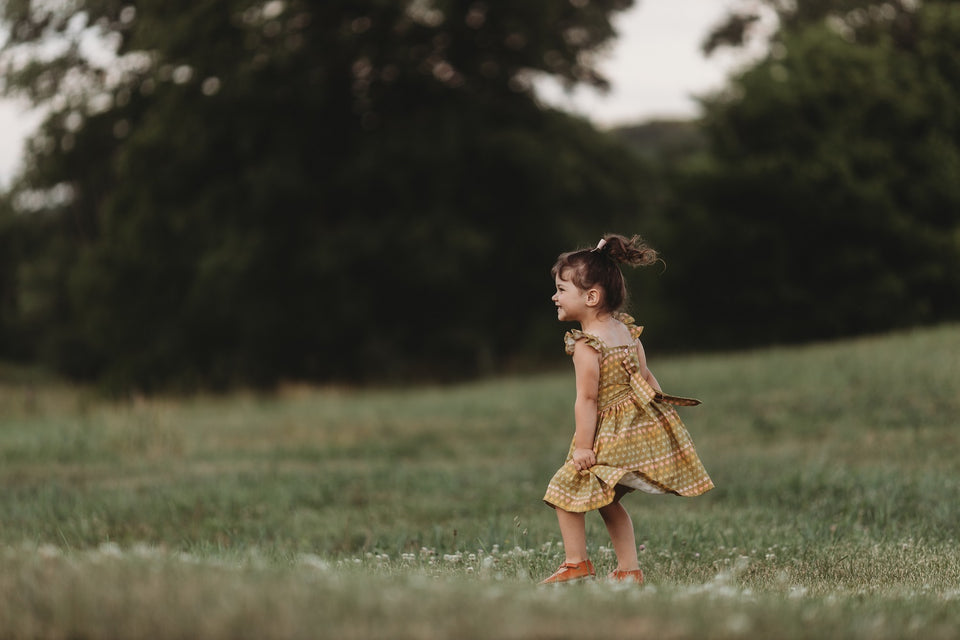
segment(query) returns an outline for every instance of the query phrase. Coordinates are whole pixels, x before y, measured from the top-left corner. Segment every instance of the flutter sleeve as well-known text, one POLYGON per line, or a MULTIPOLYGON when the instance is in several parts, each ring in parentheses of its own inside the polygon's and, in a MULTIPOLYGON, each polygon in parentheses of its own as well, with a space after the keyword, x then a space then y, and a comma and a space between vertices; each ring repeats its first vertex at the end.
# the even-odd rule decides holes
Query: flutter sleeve
POLYGON ((643 326, 637 326, 633 317, 625 313, 617 313, 613 316, 626 326, 635 340, 639 338, 643 331, 643 326))
POLYGON ((578 329, 574 329, 567 332, 564 337, 565 349, 567 355, 573 355, 576 343, 581 340, 585 340, 586 344, 598 351, 602 351, 602 342, 596 337, 586 333, 578 329))

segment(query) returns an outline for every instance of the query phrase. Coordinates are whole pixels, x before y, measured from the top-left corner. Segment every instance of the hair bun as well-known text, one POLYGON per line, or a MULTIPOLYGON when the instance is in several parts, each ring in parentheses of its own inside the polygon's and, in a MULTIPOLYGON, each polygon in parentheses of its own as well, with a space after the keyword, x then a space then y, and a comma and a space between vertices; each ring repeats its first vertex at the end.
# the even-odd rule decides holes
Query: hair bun
POLYGON ((609 234, 604 236, 597 246, 597 250, 605 254, 617 263, 626 264, 630 266, 645 266, 655 263, 658 259, 657 251, 645 243, 640 236, 635 235, 630 238, 617 234, 609 234))

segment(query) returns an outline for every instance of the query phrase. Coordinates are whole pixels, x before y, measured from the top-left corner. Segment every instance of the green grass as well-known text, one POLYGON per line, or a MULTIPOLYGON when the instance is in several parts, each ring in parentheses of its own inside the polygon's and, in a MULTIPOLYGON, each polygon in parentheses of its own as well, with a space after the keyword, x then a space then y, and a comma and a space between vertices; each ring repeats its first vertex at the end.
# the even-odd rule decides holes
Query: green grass
MULTIPOLYGON (((289 386, 273 394, 237 393, 224 397, 140 398, 118 404, 33 372, 0 369, 0 637, 366 638, 648 636, 661 638, 806 637, 956 637, 960 622, 960 458, 956 454, 960 437, 960 327, 951 326, 823 345, 658 360, 651 352, 651 363, 666 391, 700 397, 705 405, 681 412, 718 489, 696 499, 631 494, 623 502, 634 518, 647 585, 640 590, 597 584, 545 589, 534 585, 563 559, 555 517, 540 501, 547 480, 565 455, 572 433, 573 367, 559 373, 440 388, 369 390, 289 386)), ((615 563, 600 518, 592 513, 587 522, 591 553, 601 572, 615 563)))

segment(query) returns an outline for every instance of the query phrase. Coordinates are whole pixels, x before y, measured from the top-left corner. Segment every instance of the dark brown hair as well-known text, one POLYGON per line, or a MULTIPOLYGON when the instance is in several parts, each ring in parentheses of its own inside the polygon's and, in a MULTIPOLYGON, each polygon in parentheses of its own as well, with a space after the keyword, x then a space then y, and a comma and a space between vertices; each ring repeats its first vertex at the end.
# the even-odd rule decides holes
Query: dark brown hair
POLYGON ((603 293, 600 305, 602 311, 613 312, 621 308, 627 297, 625 282, 619 265, 644 266, 657 262, 658 258, 657 252, 636 235, 630 238, 617 234, 608 234, 603 237, 602 246, 595 249, 578 250, 561 254, 551 270, 552 276, 571 281, 575 286, 582 290, 598 287, 603 293))

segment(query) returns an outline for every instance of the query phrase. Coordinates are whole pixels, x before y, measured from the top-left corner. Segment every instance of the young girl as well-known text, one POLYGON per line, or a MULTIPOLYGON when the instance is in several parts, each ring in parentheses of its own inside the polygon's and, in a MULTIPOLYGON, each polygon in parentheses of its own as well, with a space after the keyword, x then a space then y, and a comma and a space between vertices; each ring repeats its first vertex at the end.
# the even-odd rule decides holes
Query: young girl
POLYGON ((639 568, 632 521, 619 499, 635 489, 650 493, 671 493, 684 496, 698 496, 714 487, 696 453, 692 441, 672 405, 696 405, 700 401, 664 395, 656 379, 647 366, 644 351, 638 338, 642 330, 630 316, 618 312, 627 294, 619 263, 637 267, 654 263, 658 254, 636 236, 606 235, 594 249, 561 254, 552 270, 556 286, 555 301, 559 321, 578 322, 581 328, 565 333, 566 352, 572 356, 576 375, 575 436, 565 463, 551 479, 543 501, 556 509, 565 551, 565 563, 541 584, 565 582, 594 576, 594 568, 587 556, 585 533, 585 512, 598 509, 609 533, 619 565, 609 576, 613 580, 643 582, 643 573, 639 568))

